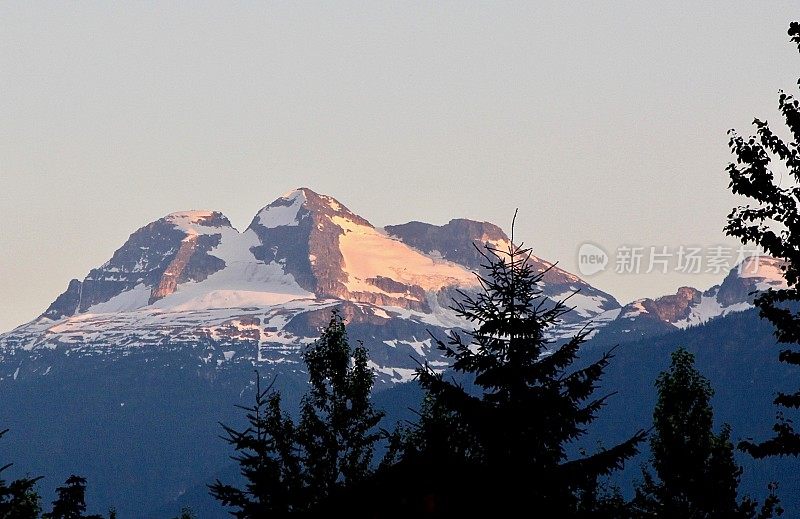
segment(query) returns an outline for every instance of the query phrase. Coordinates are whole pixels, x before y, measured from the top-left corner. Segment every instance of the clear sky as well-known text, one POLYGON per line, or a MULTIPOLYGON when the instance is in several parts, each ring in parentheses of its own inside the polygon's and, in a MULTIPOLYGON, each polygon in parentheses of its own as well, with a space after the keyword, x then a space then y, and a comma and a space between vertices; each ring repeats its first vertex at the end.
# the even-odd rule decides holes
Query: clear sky
MULTIPOLYGON (((521 209, 516 233, 540 255, 576 272, 578 246, 588 240, 611 252, 622 246, 660 247, 737 245, 721 233, 727 213, 736 200, 726 192, 727 129, 746 129, 754 115, 777 121, 777 90, 794 90, 800 71, 800 56, 785 36, 789 21, 800 17, 797 1, 662 1, 370 2, 0 2, 0 331, 36 317, 74 279, 106 261, 134 230, 174 210, 221 209, 241 230, 259 208, 294 187, 305 186, 333 196, 378 226, 416 220, 440 224, 456 216, 491 221, 508 228, 515 206, 521 209)), ((723 278, 719 273, 618 274, 609 270, 586 279, 622 300, 673 293, 681 284, 706 288, 723 278)))

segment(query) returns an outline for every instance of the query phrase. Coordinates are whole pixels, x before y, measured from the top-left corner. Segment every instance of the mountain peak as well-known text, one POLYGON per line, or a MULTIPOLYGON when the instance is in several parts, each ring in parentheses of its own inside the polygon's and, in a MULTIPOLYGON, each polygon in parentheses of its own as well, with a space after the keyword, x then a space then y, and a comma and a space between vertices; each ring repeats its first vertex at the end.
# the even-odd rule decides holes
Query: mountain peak
POLYGON ((185 232, 190 235, 201 234, 207 234, 221 227, 233 227, 226 216, 220 212, 207 210, 192 210, 190 211, 181 211, 168 214, 162 220, 185 232))
POLYGON ((786 288, 787 284, 783 274, 783 261, 769 256, 760 255, 747 258, 734 267, 719 286, 711 289, 717 291, 717 297, 723 305, 729 305, 742 302, 752 302, 754 292, 766 291, 772 288, 777 289, 786 288))
MULTIPOLYGON (((334 198, 301 186, 282 195, 261 209, 244 232, 238 232, 221 212, 206 210, 173 212, 135 231, 104 265, 90 271, 83 280, 74 280, 42 316, 54 321, 82 314, 100 315, 140 311, 204 311, 209 308, 224 309, 258 308, 298 300, 335 300, 416 311, 426 314, 441 313, 456 289, 471 289, 477 286, 475 271, 480 270, 482 258, 476 248, 488 245, 505 249, 509 238, 497 225, 457 218, 442 227, 418 222, 379 229, 334 198)), ((580 319, 620 306, 613 298, 590 287, 580 279, 534 257, 535 269, 545 272, 546 296, 558 298, 580 289, 582 293, 572 299, 577 309, 573 318, 580 319)))
POLYGON ((649 298, 639 299, 625 306, 620 313, 621 320, 633 320, 638 318, 658 320, 679 328, 684 328, 697 325, 732 312, 738 312, 752 308, 754 298, 757 293, 772 289, 786 288, 786 282, 783 276, 783 261, 769 256, 757 255, 746 258, 730 270, 722 283, 702 292, 692 287, 680 287, 675 294, 666 295, 653 299, 649 298))
POLYGON ((741 278, 752 279, 763 285, 760 289, 765 291, 768 287, 781 288, 786 288, 786 282, 783 269, 785 262, 770 256, 750 256, 737 265, 732 272, 737 274, 741 278))
POLYGON ((287 226, 297 226, 306 218, 313 214, 327 217, 328 219, 338 216, 362 225, 373 227, 367 220, 355 214, 334 198, 328 195, 320 194, 306 187, 300 187, 286 193, 263 208, 257 213, 249 227, 255 230, 259 228, 268 229, 287 226))

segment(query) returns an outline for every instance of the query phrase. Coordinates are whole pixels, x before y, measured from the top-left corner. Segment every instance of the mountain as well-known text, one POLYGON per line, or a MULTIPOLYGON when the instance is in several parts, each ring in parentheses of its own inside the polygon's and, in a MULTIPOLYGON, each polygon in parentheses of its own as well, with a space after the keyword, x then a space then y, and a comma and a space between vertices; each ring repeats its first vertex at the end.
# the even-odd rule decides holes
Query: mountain
MULTIPOLYGON (((415 222, 378 228, 331 197, 301 187, 262 207, 245 231, 236 230, 220 211, 189 211, 172 213, 135 231, 107 262, 73 281, 38 318, 0 336, 0 427, 12 430, 0 443, 0 463, 16 462, 6 475, 46 475, 39 487, 47 503, 54 488, 75 472, 89 479, 88 501, 100 507, 117 506, 121 517, 176 516, 179 503, 193 503, 205 518, 226 516, 223 510, 208 501, 204 485, 218 475, 232 472, 228 446, 219 439, 219 422, 242 426, 242 414, 233 406, 252 402, 254 368, 282 390, 287 410, 295 409, 307 383, 299 353, 316 338, 335 308, 346 318, 350 339, 364 341, 377 376, 376 401, 386 403, 390 421, 409 417, 406 407, 414 404, 415 386, 408 383, 420 361, 445 370, 449 364, 431 344, 430 333, 442 338, 450 329, 469 328, 449 307, 453 298, 476 289, 482 258, 478 250, 487 245, 502 250, 509 246, 508 236, 492 223, 455 219, 443 225, 415 222)), ((543 293, 551 299, 567 299, 574 309, 552 335, 556 341, 587 325, 595 329, 587 353, 618 343, 636 344, 636 354, 624 364, 633 370, 638 356, 648 356, 646 345, 657 339, 668 345, 681 333, 695 333, 749 312, 754 291, 783 284, 779 263, 769 258, 750 258, 709 291, 682 287, 677 294, 620 305, 615 298, 546 260, 533 256, 530 261, 544 274, 543 293)), ((635 378, 614 375, 615 384, 626 384, 635 378)), ((657 353, 662 364, 666 345, 657 353)), ((730 373, 744 368, 733 362, 730 373)), ((643 365, 662 365, 642 358, 643 365)))
POLYGON ((708 321, 709 319, 733 312, 745 310, 751 307, 755 293, 774 288, 779 289, 787 286, 781 270, 782 263, 774 258, 763 256, 754 256, 744 260, 729 273, 720 285, 716 285, 703 292, 691 287, 682 287, 673 295, 668 295, 653 299, 643 299, 633 302, 622 309, 620 316, 629 319, 642 314, 649 314, 680 329, 708 321))
MULTIPOLYGON (((431 346, 428 331, 467 327, 449 307, 458 291, 475 291, 485 245, 505 251, 510 243, 506 234, 492 223, 455 219, 442 226, 416 222, 378 228, 331 197, 302 187, 281 197, 259 210, 246 230, 240 233, 220 211, 192 211, 172 213, 135 231, 104 265, 91 270, 83 280, 74 279, 39 318, 0 336, 0 378, 50 369, 31 363, 42 350, 64 351, 74 355, 101 355, 108 358, 137 349, 150 353, 165 347, 194 350, 197 362, 220 366, 232 363, 297 365, 299 348, 313 341, 336 307, 360 336, 382 346, 373 349, 373 363, 383 385, 408 380, 417 364, 410 356, 421 356, 434 364, 445 362, 431 346)), ((565 337, 588 325, 603 336, 626 340, 680 329, 752 307, 752 292, 783 284, 779 261, 766 257, 749 258, 732 270, 722 283, 705 291, 683 286, 676 294, 637 300, 622 307, 616 299, 550 262, 534 256, 530 262, 544 275, 542 290, 551 300, 566 300, 573 309, 553 336, 565 337)))
MULTIPOLYGON (((480 271, 481 267, 486 261, 482 254, 485 244, 504 252, 508 247, 508 237, 498 226, 485 222, 477 222, 464 219, 454 219, 442 227, 416 221, 400 225, 386 226, 385 230, 394 237, 432 257, 438 257, 457 263, 474 271, 480 271)), ((570 306, 574 307, 574 312, 565 316, 566 322, 577 322, 592 318, 601 313, 619 308, 619 303, 613 297, 593 287, 580 278, 561 269, 552 263, 532 255, 529 262, 536 271, 544 273, 541 287, 545 296, 553 300, 562 300, 568 297, 570 306)))
POLYGON ((579 327, 590 323, 596 343, 615 344, 661 335, 699 325, 729 314, 752 309, 755 295, 770 288, 783 288, 787 286, 782 273, 782 262, 767 256, 753 256, 743 260, 731 270, 721 283, 704 291, 691 287, 680 287, 675 293, 653 299, 649 298, 638 299, 621 307, 597 314, 591 320, 563 326, 555 334, 560 337, 569 336, 577 331, 579 327))
MULTIPOLYGON (((134 352, 152 355, 165 349, 194 352, 192 364, 224 366, 233 363, 298 366, 300 347, 313 341, 336 307, 350 323, 351 333, 372 343, 372 362, 382 385, 411 379, 419 355, 434 365, 445 362, 431 344, 427 330, 447 330, 466 326, 449 307, 458 290, 475 291, 481 259, 477 249, 489 245, 503 250, 509 246, 507 234, 492 224, 455 219, 442 227, 416 222, 379 229, 331 197, 301 187, 260 209, 247 229, 240 233, 220 211, 193 211, 172 213, 135 231, 105 264, 90 271, 83 280, 73 280, 39 318, 0 337, 0 377, 19 377, 58 368, 37 362, 45 351, 81 356, 100 356, 108 360, 134 352)), ((614 298, 544 260, 531 258, 545 275, 544 293, 555 299, 580 291, 569 301, 576 306, 570 321, 579 322, 620 306, 614 298)))

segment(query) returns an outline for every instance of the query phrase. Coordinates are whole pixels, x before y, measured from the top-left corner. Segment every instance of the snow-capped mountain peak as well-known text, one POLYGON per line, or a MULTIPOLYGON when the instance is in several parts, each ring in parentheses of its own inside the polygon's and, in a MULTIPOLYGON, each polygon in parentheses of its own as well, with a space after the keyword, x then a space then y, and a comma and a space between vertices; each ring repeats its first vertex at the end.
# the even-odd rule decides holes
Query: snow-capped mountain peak
MULTIPOLYGON (((431 362, 444 362, 426 337, 428 331, 468 326, 449 307, 458 290, 475 291, 482 258, 474 248, 488 245, 503 250, 510 240, 500 228, 490 223, 456 219, 441 227, 420 222, 377 228, 332 197, 301 187, 283 195, 259 210, 246 230, 240 233, 220 211, 183 211, 170 214, 135 231, 104 265, 90 271, 83 280, 73 280, 39 319, 0 337, 0 358, 13 352, 58 349, 91 354, 146 347, 200 348, 201 362, 297 362, 296 352, 315 337, 330 316, 331 306, 338 306, 357 334, 386 338, 383 349, 374 353, 373 362, 384 381, 396 381, 413 375, 413 356, 421 355, 431 362)), ((614 298, 544 260, 533 257, 534 268, 547 272, 543 288, 546 296, 560 299, 580 289, 580 293, 569 301, 577 308, 567 319, 578 321, 620 307, 614 298)))
POLYGON ((213 234, 214 230, 223 227, 228 227, 232 228, 230 221, 221 212, 215 211, 198 210, 173 212, 162 219, 179 229, 184 231, 188 234, 213 234))
POLYGON ((779 289, 788 287, 784 275, 784 263, 780 260, 767 256, 751 256, 740 263, 735 270, 739 278, 741 278, 754 281, 756 289, 762 291, 772 288, 779 289))
MULTIPOLYGON (((782 271, 783 262, 768 256, 751 256, 732 268, 722 282, 704 291, 691 287, 681 287, 675 293, 655 298, 645 298, 636 300, 626 305, 614 316, 602 316, 598 319, 592 319, 592 324, 599 329, 608 327, 618 333, 635 336, 650 333, 655 329, 665 332, 671 329, 683 329, 701 324, 733 312, 740 312, 753 308, 753 301, 758 293, 771 289, 778 289, 787 287, 782 271)), ((569 331, 575 330, 572 326, 569 331)))
POLYGON ((335 199, 327 195, 319 194, 308 188, 299 188, 288 192, 263 208, 257 213, 249 228, 265 228, 270 229, 285 226, 298 226, 302 220, 312 215, 324 215, 330 218, 338 216, 353 220, 365 225, 372 226, 367 221, 353 213, 335 199))
MULTIPOLYGON (((277 359, 312 339, 330 315, 330 306, 339 306, 353 325, 367 327, 374 336, 390 336, 392 349, 405 341, 413 349, 437 355, 419 341, 427 335, 426 330, 467 326, 449 308, 458 290, 474 291, 484 258, 477 250, 487 245, 504 251, 509 245, 508 235, 491 223, 455 218, 443 226, 417 222, 377 228, 335 199, 304 187, 288 192, 259 210, 246 230, 239 233, 220 211, 184 211, 170 214, 135 231, 104 265, 93 270, 82 280, 73 280, 38 320, 0 338, 0 350, 14 344, 46 346, 100 344, 112 349, 121 344, 187 343, 208 341, 228 343, 229 352, 238 350, 237 343, 251 341, 251 359, 277 359)), ((724 314, 751 308, 755 291, 785 287, 780 262, 768 257, 752 257, 733 269, 721 284, 704 291, 682 286, 676 293, 652 299, 640 299, 621 308, 616 299, 541 258, 531 256, 533 267, 544 274, 542 288, 546 296, 575 307, 555 335, 569 334, 587 324, 598 329, 616 327, 629 332, 642 325, 664 331, 699 324, 724 314)), ((396 360, 397 365, 379 364, 380 372, 410 373, 409 359, 396 360)))
POLYGON ((258 225, 267 228, 273 228, 283 226, 297 226, 301 217, 299 213, 306 201, 305 193, 301 190, 294 190, 279 198, 259 211, 250 226, 258 225))

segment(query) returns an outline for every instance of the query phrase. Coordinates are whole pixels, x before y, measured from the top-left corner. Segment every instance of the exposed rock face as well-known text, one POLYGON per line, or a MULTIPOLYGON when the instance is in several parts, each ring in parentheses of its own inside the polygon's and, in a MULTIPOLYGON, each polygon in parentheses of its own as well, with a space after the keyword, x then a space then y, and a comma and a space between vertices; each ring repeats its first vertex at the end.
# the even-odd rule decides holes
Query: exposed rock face
POLYGON ((189 235, 183 239, 177 252, 163 273, 157 285, 153 287, 149 301, 150 304, 168 295, 172 294, 176 290, 179 278, 183 273, 196 249, 198 239, 198 235, 189 235))
POLYGON ((282 264, 286 272, 292 275, 298 284, 307 291, 317 293, 317 282, 309 256, 309 238, 315 225, 310 212, 303 208, 305 195, 296 192, 295 196, 279 198, 261 210, 253 220, 248 229, 253 231, 260 241, 260 245, 254 246, 251 250, 255 258, 266 263, 274 262, 282 264), (282 216, 288 213, 287 218, 291 217, 288 223, 281 221, 271 221, 272 212, 282 216))
MULTIPOLYGON (((509 237, 497 226, 487 222, 479 222, 463 219, 454 219, 447 224, 440 226, 415 221, 405 224, 385 227, 386 231, 414 248, 431 255, 437 255, 476 271, 480 271, 482 266, 486 261, 481 254, 487 246, 503 252, 509 249, 509 237)), ((543 290, 545 295, 555 300, 561 300, 576 292, 566 303, 576 307, 576 311, 565 315, 564 320, 576 322, 595 314, 619 308, 619 304, 614 297, 591 286, 579 278, 536 256, 531 256, 530 263, 536 271, 543 272, 543 290)), ((450 298, 440 298, 440 304, 449 305, 450 298)))
POLYGON ((82 284, 78 279, 73 279, 69 282, 67 290, 57 297, 57 298, 42 315, 42 316, 52 320, 57 320, 69 316, 74 315, 78 310, 80 303, 82 284))
POLYGON ((669 326, 682 329, 702 324, 718 317, 752 308, 753 300, 757 293, 773 288, 782 288, 786 286, 782 271, 782 262, 767 256, 754 256, 744 260, 731 270, 720 285, 716 285, 703 292, 691 287, 681 287, 676 294, 664 296, 654 299, 649 298, 637 300, 627 305, 616 315, 599 316, 606 321, 604 328, 600 333, 617 340, 621 337, 640 337, 653 334, 654 326, 669 326))
POLYGON ((328 307, 312 310, 295 315, 283 328, 286 331, 299 336, 313 336, 318 334, 329 322, 331 318, 331 311, 335 308, 349 326, 360 324, 381 327, 387 324, 389 316, 383 317, 378 315, 368 306, 342 301, 332 307, 328 307))
MULTIPOLYGON (((464 219, 453 219, 447 224, 440 226, 414 221, 406 224, 385 227, 387 232, 413 247, 429 254, 439 254, 444 258, 477 271, 486 261, 481 254, 489 246, 504 252, 509 248, 509 238, 501 228, 489 222, 480 222, 464 219)), ((531 264, 540 272, 547 271, 542 281, 549 284, 572 284, 583 281, 577 277, 536 256, 531 256, 531 264)))
MULTIPOLYGON (((313 293, 319 298, 333 298, 386 306, 392 306, 430 312, 424 288, 413 283, 405 283, 387 276, 377 275, 363 279, 361 284, 352 282, 355 275, 351 265, 347 265, 343 253, 342 237, 349 232, 363 232, 373 238, 380 233, 369 221, 353 213, 346 207, 331 197, 318 194, 306 188, 301 188, 279 199, 262 209, 254 219, 248 229, 256 233, 261 243, 252 249, 254 256, 261 261, 280 263, 302 288, 313 293)), ((407 254, 418 255, 415 251, 409 249, 407 254)), ((378 254, 379 250, 364 252, 378 254)))
POLYGON ((321 297, 346 297, 348 292, 344 284, 348 280, 338 238, 345 232, 332 221, 334 217, 344 218, 364 226, 373 227, 368 221, 355 214, 331 197, 318 194, 306 188, 301 188, 273 202, 261 210, 253 220, 248 229, 254 231, 262 244, 252 249, 254 256, 264 262, 274 261, 283 265, 287 273, 291 274, 302 288, 321 297))
MULTIPOLYGON (((167 270, 174 268, 177 274, 176 278, 178 284, 190 281, 198 282, 203 280, 214 273, 223 269, 226 265, 224 261, 213 255, 212 250, 220 244, 221 238, 220 234, 202 234, 191 238, 187 237, 186 241, 192 241, 192 248, 186 252, 188 259, 184 265, 180 268, 173 264, 180 253, 180 248, 167 270)), ((180 247, 183 248, 183 241, 180 247)))
MULTIPOLYGON (((379 276, 373 278, 367 278, 367 282, 384 291, 390 293, 404 294, 406 297, 417 301, 424 302, 426 297, 424 290, 418 286, 401 283, 387 277, 379 276)), ((425 306, 420 308, 427 308, 427 304, 425 306)))
POLYGON ((689 287, 680 287, 676 294, 663 296, 654 300, 650 299, 645 300, 644 305, 647 310, 656 315, 660 319, 671 323, 683 320, 689 317, 692 306, 700 303, 701 297, 701 292, 695 288, 689 287))
POLYGON ((782 275, 783 262, 771 257, 763 256, 747 260, 731 271, 718 288, 716 296, 722 306, 727 306, 739 303, 752 303, 757 292, 766 290, 770 288, 786 288, 786 283, 782 275))
POLYGON ((485 261, 478 251, 483 251, 484 245, 491 245, 502 248, 507 247, 508 237, 498 226, 487 222, 480 222, 464 219, 453 219, 447 224, 440 226, 415 221, 404 224, 386 226, 385 230, 391 235, 397 237, 409 245, 428 254, 439 254, 443 258, 476 270, 480 268, 485 261))
POLYGON ((232 228, 228 219, 218 212, 187 212, 172 214, 149 224, 134 232, 125 244, 113 254, 112 258, 99 268, 91 270, 82 283, 73 279, 66 291, 54 302, 42 316, 53 319, 88 311, 93 305, 105 302, 140 285, 151 289, 151 303, 173 292, 178 283, 201 280, 224 267, 224 261, 207 254, 219 241, 219 235, 198 234, 192 227, 209 228, 211 233, 218 228, 232 228))
POLYGON ((134 232, 126 243, 114 253, 111 259, 99 268, 91 270, 83 282, 79 312, 84 312, 95 304, 105 302, 125 291, 131 290, 140 284, 149 287, 155 286, 179 249, 185 233, 171 224, 164 218, 148 225, 134 232))

